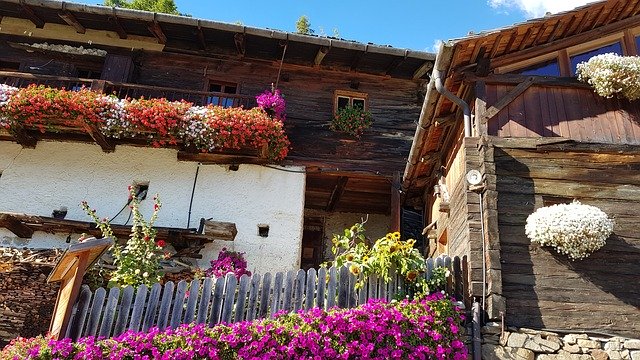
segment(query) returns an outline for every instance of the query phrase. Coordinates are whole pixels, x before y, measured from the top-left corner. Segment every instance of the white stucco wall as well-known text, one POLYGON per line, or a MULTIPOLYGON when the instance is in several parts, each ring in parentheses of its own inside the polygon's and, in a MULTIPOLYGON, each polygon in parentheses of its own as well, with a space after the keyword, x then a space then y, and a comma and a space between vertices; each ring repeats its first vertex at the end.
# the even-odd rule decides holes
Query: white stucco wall
MULTIPOLYGON (((127 198, 127 186, 136 181, 149 181, 149 195, 158 193, 163 203, 157 222, 158 226, 187 227, 188 209, 197 163, 176 161, 176 150, 126 146, 117 146, 114 153, 103 153, 98 145, 81 143, 40 141, 35 149, 25 149, 12 142, 0 142, 0 211, 19 212, 49 216, 53 210, 65 205, 68 209, 67 219, 90 221, 79 205, 84 199, 97 210, 100 217, 112 217, 123 207, 127 198)), ((198 227, 201 217, 236 223, 238 233, 235 242, 218 241, 205 247, 200 265, 207 266, 209 258, 214 258, 222 247, 245 252, 250 270, 256 272, 278 271, 299 268, 304 203, 305 177, 303 173, 287 172, 256 165, 240 165, 239 171, 230 171, 223 165, 201 165, 194 197, 190 227, 198 227), (271 227, 267 238, 258 236, 257 224, 267 224, 271 227)), ((65 247, 66 235, 55 235, 36 232, 31 240, 18 239, 6 229, 0 229, 0 244, 5 245, 39 247, 65 247)), ((148 216, 151 212, 152 201, 150 196, 141 204, 142 212, 148 216)), ((129 212, 128 208, 113 222, 120 224, 126 222, 129 212)), ((304 170, 297 166, 288 170, 304 170)), ((77 234, 72 234, 72 241, 77 239, 77 234)))

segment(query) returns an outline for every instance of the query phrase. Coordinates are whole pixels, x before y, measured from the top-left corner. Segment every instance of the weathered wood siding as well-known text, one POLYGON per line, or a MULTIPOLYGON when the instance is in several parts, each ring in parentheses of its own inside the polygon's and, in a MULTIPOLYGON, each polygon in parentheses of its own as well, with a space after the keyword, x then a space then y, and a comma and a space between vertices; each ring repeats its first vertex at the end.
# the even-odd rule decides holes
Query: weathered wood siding
MULTIPOLYGON (((302 66, 285 66, 279 86, 287 102, 286 130, 292 143, 288 159, 313 166, 350 171, 363 171, 390 177, 396 172, 404 169, 422 104, 420 89, 424 80, 410 80, 352 72, 350 73, 325 70, 302 66), (349 90, 368 94, 368 107, 374 117, 374 125, 358 140, 350 136, 333 132, 329 128, 333 110, 334 90, 349 90)), ((134 65, 128 82, 146 85, 203 91, 210 80, 214 82, 237 83, 240 94, 254 96, 270 88, 276 81, 279 66, 278 62, 245 59, 229 60, 171 53, 145 52, 127 53, 115 48, 113 54, 131 57, 134 65)), ((58 53, 51 62, 52 54, 40 52, 29 53, 0 42, 0 62, 20 63, 20 71, 54 75, 77 76, 79 68, 97 71, 106 66, 104 58, 92 56, 69 56, 58 53)), ((17 43, 25 39, 9 38, 17 43)))
POLYGON ((495 165, 495 175, 488 173, 489 186, 497 190, 498 225, 502 268, 502 292, 506 298, 506 320, 509 325, 539 328, 601 330, 637 336, 640 331, 640 232, 637 224, 640 211, 640 150, 619 153, 595 145, 588 151, 574 151, 568 146, 563 149, 550 150, 509 147, 490 147, 488 152, 493 154, 493 163, 487 162, 488 168, 495 165), (614 233, 603 248, 584 260, 572 262, 550 249, 531 244, 524 231, 527 216, 540 207, 554 203, 571 201, 572 198, 600 208, 615 219, 614 233))
MULTIPOLYGON (((488 122, 488 134, 501 137, 561 137, 584 142, 640 145, 640 102, 632 102, 616 99, 606 99, 596 94, 589 88, 553 87, 533 85, 501 111, 488 122)), ((513 85, 487 84, 487 109, 516 86, 513 85)))

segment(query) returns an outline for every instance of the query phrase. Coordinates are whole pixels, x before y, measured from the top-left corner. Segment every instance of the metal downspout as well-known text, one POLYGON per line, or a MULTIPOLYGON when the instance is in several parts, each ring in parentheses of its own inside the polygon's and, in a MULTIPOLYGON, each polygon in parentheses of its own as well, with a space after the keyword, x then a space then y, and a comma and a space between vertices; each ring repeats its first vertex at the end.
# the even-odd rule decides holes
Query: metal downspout
POLYGON ((465 137, 472 137, 471 113, 469 105, 463 100, 455 95, 445 88, 442 78, 442 71, 434 70, 433 72, 435 87, 437 91, 448 99, 460 106, 463 112, 464 118, 464 127, 465 137))

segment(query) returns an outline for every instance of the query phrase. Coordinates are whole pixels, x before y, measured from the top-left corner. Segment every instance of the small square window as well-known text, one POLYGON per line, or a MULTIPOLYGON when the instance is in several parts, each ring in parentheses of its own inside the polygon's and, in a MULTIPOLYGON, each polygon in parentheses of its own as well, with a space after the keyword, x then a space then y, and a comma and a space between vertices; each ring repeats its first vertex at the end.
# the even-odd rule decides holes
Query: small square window
POLYGON ((368 110, 368 106, 367 101, 368 97, 366 93, 356 92, 352 91, 336 90, 334 97, 334 114, 337 110, 349 107, 359 107, 364 110, 368 110))
MULTIPOLYGON (((226 94, 234 94, 234 95, 238 93, 238 85, 234 83, 219 82, 217 81, 211 80, 208 84, 207 90, 210 92, 226 94)), ((206 104, 210 104, 225 107, 231 107, 236 106, 237 98, 231 96, 229 97, 216 94, 217 95, 212 94, 206 98, 206 104)))

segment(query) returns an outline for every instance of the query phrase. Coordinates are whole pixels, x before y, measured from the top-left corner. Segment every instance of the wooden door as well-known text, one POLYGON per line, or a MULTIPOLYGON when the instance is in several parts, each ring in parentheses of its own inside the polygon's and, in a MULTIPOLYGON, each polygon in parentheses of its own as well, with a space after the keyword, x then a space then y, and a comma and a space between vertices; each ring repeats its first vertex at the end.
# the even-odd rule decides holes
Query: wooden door
POLYGON ((323 245, 324 231, 323 233, 324 223, 323 218, 311 217, 305 217, 302 242, 301 261, 301 268, 305 270, 312 268, 318 268, 323 259, 323 245))

